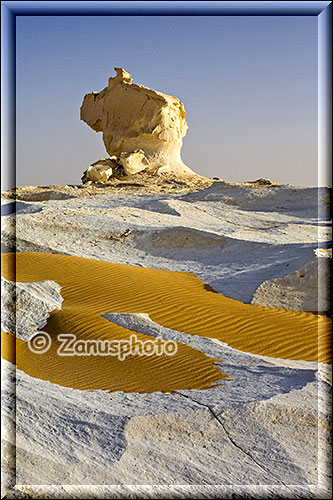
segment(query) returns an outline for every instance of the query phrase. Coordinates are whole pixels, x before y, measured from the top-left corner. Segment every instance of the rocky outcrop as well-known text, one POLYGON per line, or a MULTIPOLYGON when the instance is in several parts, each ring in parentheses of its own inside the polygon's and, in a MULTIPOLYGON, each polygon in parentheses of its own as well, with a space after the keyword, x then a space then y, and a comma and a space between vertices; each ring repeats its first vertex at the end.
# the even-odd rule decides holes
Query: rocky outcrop
POLYGON ((109 78, 108 86, 99 92, 93 92, 86 95, 81 106, 81 119, 97 132, 102 132, 104 145, 111 159, 114 159, 123 166, 126 174, 131 175, 146 169, 154 174, 164 172, 170 173, 179 177, 189 177, 196 175, 181 161, 181 153, 182 141, 188 128, 185 117, 186 113, 183 104, 178 98, 161 93, 144 86, 132 83, 131 75, 121 68, 115 68, 116 74, 115 78, 109 78))
POLYGON ((300 269, 291 273, 284 277, 264 282, 257 289, 252 300, 252 304, 278 308, 304 311, 311 312, 328 313, 330 310, 330 304, 331 300, 329 284, 331 279, 331 259, 322 257, 310 262, 309 262, 300 269))
POLYGON ((1 329, 5 332, 12 334, 23 340, 28 340, 38 329, 42 329, 46 324, 50 312, 56 309, 61 309, 63 300, 60 292, 61 286, 57 283, 51 280, 47 280, 40 282, 22 283, 9 281, 1 276, 1 299, 3 307, 3 313, 1 319, 1 329))

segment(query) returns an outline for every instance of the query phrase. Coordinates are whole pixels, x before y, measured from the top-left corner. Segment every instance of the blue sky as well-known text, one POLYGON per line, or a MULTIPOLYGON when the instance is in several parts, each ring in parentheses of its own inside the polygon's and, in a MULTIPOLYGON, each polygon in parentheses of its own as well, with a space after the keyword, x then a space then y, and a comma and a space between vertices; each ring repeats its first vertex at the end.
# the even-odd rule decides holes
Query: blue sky
POLYGON ((135 82, 178 97, 185 105, 189 127, 182 150, 183 161, 199 174, 237 181, 268 177, 279 182, 306 185, 317 185, 317 20, 316 16, 115 16, 18 16, 16 20, 17 36, 17 142, 17 185, 78 183, 82 173, 92 161, 107 156, 100 136, 79 120, 79 110, 84 94, 105 88, 109 76, 114 76, 113 66, 121 66, 131 73, 135 82))

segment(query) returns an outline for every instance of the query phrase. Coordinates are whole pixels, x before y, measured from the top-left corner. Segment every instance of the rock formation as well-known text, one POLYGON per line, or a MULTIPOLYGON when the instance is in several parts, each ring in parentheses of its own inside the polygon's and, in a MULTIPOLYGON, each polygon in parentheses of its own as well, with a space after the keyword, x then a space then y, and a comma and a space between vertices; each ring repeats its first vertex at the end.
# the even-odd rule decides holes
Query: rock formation
POLYGON ((125 174, 130 175, 145 170, 153 174, 164 172, 172 174, 178 177, 193 177, 194 173, 181 161, 181 154, 182 140, 186 133, 188 127, 185 118, 186 113, 183 104, 178 98, 161 93, 144 86, 132 83, 131 75, 121 68, 115 68, 116 74, 115 78, 109 78, 108 86, 99 92, 93 92, 85 96, 81 108, 81 119, 97 132, 102 132, 104 145, 111 159, 123 166, 125 174))
POLYGON ((88 181, 95 182, 104 182, 108 180, 112 176, 114 163, 110 160, 106 159, 101 159, 90 165, 84 173, 81 179, 83 183, 87 183, 88 181))
MULTIPOLYGON (((331 263, 329 258, 321 257, 306 264, 301 268, 283 277, 263 282, 257 289, 252 300, 252 305, 261 305, 267 307, 296 310, 317 313, 329 313, 331 301, 331 297, 329 284, 331 280, 331 263)), ((319 250, 325 251, 324 248, 319 250)))
POLYGON ((149 161, 142 150, 136 150, 135 152, 131 153, 122 152, 120 156, 120 160, 122 167, 123 165, 124 170, 127 175, 132 175, 141 171, 145 170, 149 165, 149 161))
POLYGON ((62 308, 63 298, 60 293, 61 287, 59 284, 51 280, 47 280, 40 282, 21 283, 8 281, 3 277, 1 277, 1 300, 3 307, 3 313, 1 319, 1 329, 5 332, 12 334, 23 340, 27 340, 37 331, 45 326, 51 311, 62 308))

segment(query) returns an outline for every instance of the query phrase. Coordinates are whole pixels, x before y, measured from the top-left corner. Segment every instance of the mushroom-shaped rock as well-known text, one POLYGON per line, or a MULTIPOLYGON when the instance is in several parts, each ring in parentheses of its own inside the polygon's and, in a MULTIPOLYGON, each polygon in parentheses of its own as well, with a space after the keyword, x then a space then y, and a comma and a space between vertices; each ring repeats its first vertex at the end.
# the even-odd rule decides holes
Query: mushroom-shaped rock
POLYGON ((99 92, 93 92, 85 96, 81 108, 81 119, 97 132, 102 132, 104 144, 109 156, 115 156, 128 172, 140 171, 147 160, 146 169, 152 172, 166 171, 179 177, 197 175, 182 162, 180 153, 183 139, 188 128, 185 118, 186 113, 183 104, 178 98, 161 93, 138 84, 133 84, 131 75, 121 68, 115 68, 116 74, 115 78, 109 78, 108 86, 99 92))

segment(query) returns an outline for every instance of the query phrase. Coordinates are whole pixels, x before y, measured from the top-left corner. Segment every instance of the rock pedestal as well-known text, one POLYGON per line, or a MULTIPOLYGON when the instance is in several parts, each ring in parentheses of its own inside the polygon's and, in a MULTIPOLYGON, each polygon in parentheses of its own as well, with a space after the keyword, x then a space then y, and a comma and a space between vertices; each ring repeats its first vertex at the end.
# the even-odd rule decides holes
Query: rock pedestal
POLYGON ((190 177, 196 174, 183 163, 181 157, 182 140, 188 128, 185 118, 186 114, 183 104, 178 98, 161 93, 144 86, 132 83, 131 75, 121 68, 115 68, 116 74, 115 78, 109 78, 108 86, 99 92, 93 92, 85 96, 81 108, 81 119, 97 132, 102 132, 104 145, 110 157, 115 158, 121 164, 128 175, 144 170, 154 173, 167 172, 178 177, 190 177))

